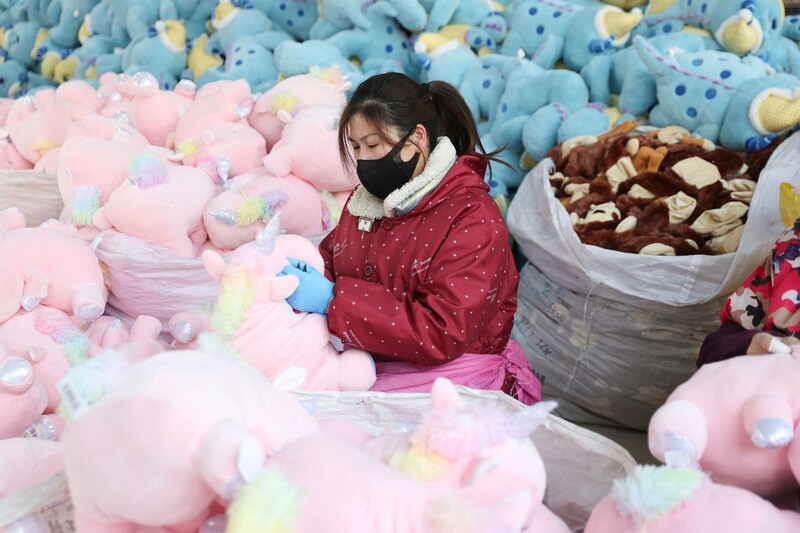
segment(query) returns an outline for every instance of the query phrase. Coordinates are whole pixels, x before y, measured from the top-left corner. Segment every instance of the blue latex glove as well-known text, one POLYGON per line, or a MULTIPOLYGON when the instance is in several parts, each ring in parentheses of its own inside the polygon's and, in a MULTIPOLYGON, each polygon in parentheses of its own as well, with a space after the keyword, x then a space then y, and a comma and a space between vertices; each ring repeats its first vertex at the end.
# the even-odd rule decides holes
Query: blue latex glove
POLYGON ((334 295, 334 283, 330 282, 325 276, 313 267, 302 261, 292 258, 288 258, 289 264, 278 275, 293 275, 298 277, 300 283, 297 288, 286 300, 295 310, 320 314, 327 314, 328 307, 334 295))

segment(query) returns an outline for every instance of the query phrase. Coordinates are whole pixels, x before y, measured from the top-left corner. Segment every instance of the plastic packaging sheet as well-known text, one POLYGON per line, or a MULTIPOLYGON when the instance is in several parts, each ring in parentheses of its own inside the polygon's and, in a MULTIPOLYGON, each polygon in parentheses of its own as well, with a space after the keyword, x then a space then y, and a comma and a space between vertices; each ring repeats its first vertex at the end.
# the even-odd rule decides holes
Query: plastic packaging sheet
MULTIPOLYGON (((582 528, 595 505, 610 491, 613 480, 625 476, 635 465, 635 461, 625 449, 607 438, 554 416, 549 416, 545 423, 531 436, 544 461, 548 477, 545 504, 572 528, 582 528)), ((418 421, 430 408, 430 394, 421 393, 337 392, 333 393, 313 392, 296 392, 298 396, 318 419, 343 418, 356 422, 366 431, 375 435, 392 426, 398 427, 418 421)), ((493 402, 511 409, 523 409, 523 405, 502 392, 474 390, 458 386, 459 392, 466 402, 493 402)))
MULTIPOLYGON (((99 235, 95 242, 95 252, 104 267, 110 284, 109 313, 119 318, 128 325, 141 314, 153 316, 161 321, 165 329, 170 318, 176 313, 213 305, 218 295, 219 285, 206 271, 201 257, 191 258, 177 257, 161 246, 116 232, 104 232, 99 235)), ((325 233, 306 238, 316 245, 323 239, 325 233)))
POLYGON ((512 336, 521 345, 542 383, 545 397, 560 400, 559 415, 578 422, 611 423, 644 431, 653 412, 678 385, 694 373, 697 354, 704 337, 719 326, 719 314, 725 299, 768 254, 783 228, 778 209, 779 185, 783 180, 800 186, 800 135, 796 134, 776 149, 759 178, 738 252, 716 256, 658 257, 624 253, 583 244, 573 229, 567 212, 553 194, 548 180, 553 161, 546 159, 528 173, 510 206, 508 222, 511 233, 530 262, 521 272, 518 307, 512 336))
POLYGON ((27 226, 37 226, 49 218, 58 219, 64 206, 59 190, 56 176, 31 170, 0 170, 0 210, 12 207, 17 207, 25 214, 27 226))
MULTIPOLYGON (((625 476, 635 465, 633 458, 620 446, 596 433, 581 428, 551 415, 531 437, 543 458, 549 480, 544 502, 572 528, 580 531, 597 502, 609 492, 613 480, 625 476)), ((342 418, 356 422, 367 432, 378 436, 385 428, 403 426, 417 422, 430 407, 430 395, 421 393, 405 394, 368 392, 358 393, 297 391, 296 396, 318 419, 342 418)), ((0 528, 31 514, 37 512, 54 533, 66 533, 74 531, 72 524, 72 508, 63 472, 43 483, 20 492, 0 502, 0 528)), ((466 402, 493 402, 511 409, 523 409, 523 405, 500 392, 480 391, 458 387, 460 393, 466 402)))

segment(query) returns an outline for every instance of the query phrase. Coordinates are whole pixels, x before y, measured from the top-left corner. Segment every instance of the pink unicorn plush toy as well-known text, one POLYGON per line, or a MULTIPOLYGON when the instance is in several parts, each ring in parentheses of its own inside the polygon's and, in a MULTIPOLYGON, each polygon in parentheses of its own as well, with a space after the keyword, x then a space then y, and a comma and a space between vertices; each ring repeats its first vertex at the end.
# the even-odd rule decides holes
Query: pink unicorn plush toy
POLYGON ((556 402, 541 402, 517 412, 480 404, 464 404, 452 383, 444 378, 436 378, 431 391, 432 408, 412 431, 403 434, 381 436, 363 445, 362 449, 412 477, 438 486, 463 489, 465 496, 474 503, 493 507, 518 491, 523 491, 531 496, 531 511, 525 522, 529 530, 545 533, 569 533, 567 525, 542 504, 546 483, 546 474, 541 457, 529 436, 556 406, 556 402))
POLYGON ((765 500, 741 488, 715 484, 703 472, 693 469, 675 469, 663 466, 646 465, 637 467, 627 478, 615 481, 611 494, 602 500, 593 511, 585 528, 584 533, 708 533, 712 532, 743 533, 765 532, 776 533, 792 533, 800 530, 800 514, 790 511, 781 511, 765 500))
POLYGON ((231 182, 231 186, 209 202, 204 213, 204 222, 211 242, 220 249, 231 250, 254 240, 257 234, 276 213, 281 213, 281 226, 286 233, 307 236, 317 235, 332 226, 330 211, 339 209, 332 197, 328 206, 326 197, 308 183, 290 175, 279 178, 271 176, 266 169, 260 168, 236 177, 231 182))
POLYGON ((698 463, 716 482, 742 487, 769 499, 784 496, 797 490, 800 473, 800 440, 796 437, 795 426, 800 415, 800 398, 797 393, 797 385, 800 381, 800 353, 780 353, 761 356, 744 356, 702 366, 686 383, 678 387, 652 417, 648 431, 649 447, 655 458, 673 466, 685 466, 698 463))
POLYGON ((64 463, 75 511, 76 530, 85 533, 111 533, 133 531, 137 525, 174 531, 197 531, 213 501, 226 502, 233 496, 239 485, 257 478, 267 457, 294 439, 320 431, 317 423, 294 398, 272 385, 249 365, 227 355, 188 351, 170 351, 157 354, 121 369, 105 393, 78 416, 67 430, 63 440, 64 463))
POLYGON ((289 366, 301 367, 308 372, 301 388, 327 390, 368 390, 376 380, 374 363, 370 355, 362 350, 351 349, 339 354, 331 343, 325 316, 311 313, 295 313, 285 300, 297 287, 298 281, 295 276, 277 276, 288 263, 287 257, 293 257, 307 262, 320 270, 324 268, 322 259, 316 247, 303 237, 292 235, 279 235, 279 216, 274 216, 253 243, 241 247, 231 254, 229 265, 218 253, 209 251, 203 252, 205 266, 212 278, 221 281, 221 290, 211 323, 213 334, 206 333, 207 343, 220 350, 232 350, 245 358, 267 377, 273 378, 289 366))
POLYGON ((311 435, 289 443, 268 459, 264 473, 253 483, 243 486, 228 511, 227 533, 249 533, 255 531, 290 531, 294 533, 351 533, 355 532, 388 533, 503 533, 521 531, 531 504, 529 495, 524 492, 513 494, 493 509, 472 504, 456 490, 439 487, 415 480, 371 457, 360 450, 337 439, 311 435))
POLYGON ((92 218, 93 225, 102 230, 113 228, 125 234, 164 246, 177 256, 186 257, 196 257, 198 248, 207 240, 207 234, 202 221, 203 208, 216 193, 216 187, 207 174, 201 170, 192 167, 168 165, 165 161, 145 153, 133 159, 130 164, 127 181, 112 192, 105 204, 97 209, 92 218))
POLYGON ((11 354, 29 358, 38 379, 42 382, 48 397, 47 413, 54 413, 62 400, 56 385, 70 367, 81 363, 104 348, 109 348, 131 340, 155 342, 161 330, 161 323, 154 318, 144 315, 137 318, 128 332, 119 320, 108 317, 100 317, 87 327, 82 327, 63 311, 45 306, 39 306, 29 312, 20 312, 0 325, 0 341, 11 354))
POLYGON ((89 321, 101 315, 105 308, 107 294, 101 269, 97 258, 87 245, 79 239, 69 234, 69 229, 55 221, 36 228, 18 227, 20 221, 2 217, 1 224, 6 230, 0 229, 0 277, 3 281, 0 287, 0 322, 7 320, 22 308, 28 311, 41 304, 60 309, 84 321, 89 321))
POLYGON ((310 105, 301 108, 294 116, 283 112, 278 117, 288 121, 283 130, 282 137, 273 147, 264 159, 264 166, 277 177, 294 175, 312 185, 318 190, 332 193, 345 191, 351 192, 358 183, 357 177, 346 169, 342 162, 338 148, 338 130, 341 111, 340 106, 320 105, 310 105))
POLYGON ((350 83, 343 77, 339 67, 313 68, 308 73, 289 77, 281 81, 269 90, 259 96, 248 119, 250 124, 265 138, 267 149, 271 151, 273 147, 281 138, 284 126, 291 121, 291 116, 296 114, 306 106, 317 104, 332 106, 340 109, 345 105, 346 99, 345 91, 350 88, 350 83))

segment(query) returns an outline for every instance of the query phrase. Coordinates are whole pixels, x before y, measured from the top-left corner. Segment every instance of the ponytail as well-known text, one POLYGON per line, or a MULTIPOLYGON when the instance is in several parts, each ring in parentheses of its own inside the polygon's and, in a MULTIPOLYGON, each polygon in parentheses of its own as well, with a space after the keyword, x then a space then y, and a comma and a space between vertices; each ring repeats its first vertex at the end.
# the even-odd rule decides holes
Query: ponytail
MULTIPOLYGON (((433 81, 422 85, 430 88, 430 98, 435 108, 440 129, 438 136, 444 135, 448 137, 456 149, 456 154, 461 155, 472 152, 477 156, 490 162, 497 162, 512 168, 507 162, 503 161, 497 157, 505 148, 505 145, 487 154, 482 144, 472 112, 464 99, 452 84, 442 81, 433 81)), ((491 165, 489 165, 489 172, 491 177, 491 165)))

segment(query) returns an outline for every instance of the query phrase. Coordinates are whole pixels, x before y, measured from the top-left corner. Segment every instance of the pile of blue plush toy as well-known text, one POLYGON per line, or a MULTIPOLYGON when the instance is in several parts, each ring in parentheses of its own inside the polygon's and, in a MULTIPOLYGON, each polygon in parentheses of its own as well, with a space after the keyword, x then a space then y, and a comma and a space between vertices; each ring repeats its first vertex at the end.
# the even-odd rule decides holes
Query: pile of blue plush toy
POLYGON ((483 145, 488 151, 506 145, 505 157, 513 169, 498 168, 493 178, 496 195, 518 186, 526 170, 559 142, 581 135, 598 135, 629 119, 658 126, 677 125, 734 151, 767 147, 776 137, 795 128, 800 120, 800 17, 787 17, 781 0, 653 0, 649 2, 618 0, 198 0, 0 0, 2 63, 0 67, 0 96, 14 97, 73 79, 98 80, 103 73, 151 71, 167 91, 183 78, 201 85, 221 79, 246 79, 254 92, 265 91, 284 77, 306 73, 313 67, 338 65, 356 87, 361 79, 379 72, 402 71, 421 81, 444 80, 458 86, 479 122, 483 145))

